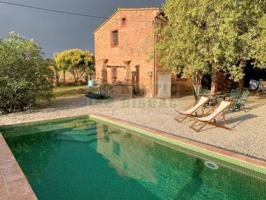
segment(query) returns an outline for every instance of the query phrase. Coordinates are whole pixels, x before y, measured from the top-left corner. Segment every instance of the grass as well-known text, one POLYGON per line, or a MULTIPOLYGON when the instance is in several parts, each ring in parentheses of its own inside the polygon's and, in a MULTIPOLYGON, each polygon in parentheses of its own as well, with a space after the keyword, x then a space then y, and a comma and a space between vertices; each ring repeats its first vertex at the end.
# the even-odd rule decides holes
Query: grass
POLYGON ((84 85, 80 86, 59 86, 54 88, 53 91, 54 98, 62 98, 72 96, 83 95, 87 93, 88 92, 88 88, 87 85, 84 85))
MULTIPOLYGON (((50 100, 54 101, 52 100, 58 99, 70 97, 73 97, 87 94, 88 90, 96 92, 95 91, 97 90, 94 88, 90 89, 89 90, 87 85, 77 86, 71 86, 68 85, 64 86, 60 86, 54 87, 53 92, 53 99, 50 100)), ((40 108, 44 108, 52 101, 41 100, 39 100, 35 106, 35 108, 40 109, 40 108)))

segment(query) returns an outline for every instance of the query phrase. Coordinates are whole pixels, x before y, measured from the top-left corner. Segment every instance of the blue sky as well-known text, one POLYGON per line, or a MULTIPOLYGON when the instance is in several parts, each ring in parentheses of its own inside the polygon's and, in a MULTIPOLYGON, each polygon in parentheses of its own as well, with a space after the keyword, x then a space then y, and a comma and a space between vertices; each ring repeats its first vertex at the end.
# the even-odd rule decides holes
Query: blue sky
MULTIPOLYGON (((98 25, 100 25, 103 19, 99 19, 53 13, 8 5, 2 4, 0 2, 0 38, 5 38, 10 31, 16 31, 27 38, 33 38, 41 46, 46 57, 51 57, 54 52, 64 50, 62 49, 75 48, 88 49, 93 52, 94 51, 93 36, 93 32, 98 25)), ((164 0, 5 0, 10 2, 60 10, 99 16, 110 16, 115 11, 117 7, 157 7, 161 6, 164 0)))

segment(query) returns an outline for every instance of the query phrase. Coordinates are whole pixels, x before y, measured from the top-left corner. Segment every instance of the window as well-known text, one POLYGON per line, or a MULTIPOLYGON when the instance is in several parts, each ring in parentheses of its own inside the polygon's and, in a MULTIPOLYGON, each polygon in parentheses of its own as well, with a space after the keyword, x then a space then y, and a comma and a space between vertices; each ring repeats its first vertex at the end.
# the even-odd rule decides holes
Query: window
POLYGON ((112 37, 111 35, 112 39, 111 37, 112 41, 112 44, 111 44, 113 47, 118 46, 118 30, 114 30, 116 31, 112 31, 112 37))
POLYGON ((121 19, 121 25, 124 26, 126 25, 126 18, 125 17, 121 19))

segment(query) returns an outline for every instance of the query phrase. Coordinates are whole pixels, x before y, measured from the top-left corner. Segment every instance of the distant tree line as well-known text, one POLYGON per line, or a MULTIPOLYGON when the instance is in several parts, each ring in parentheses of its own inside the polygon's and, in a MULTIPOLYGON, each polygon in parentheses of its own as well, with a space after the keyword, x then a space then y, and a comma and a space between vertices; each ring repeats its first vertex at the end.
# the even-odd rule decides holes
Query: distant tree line
POLYGON ((56 83, 58 86, 59 82, 59 73, 57 72, 62 71, 63 73, 63 82, 65 85, 66 81, 65 72, 67 71, 71 73, 73 76, 74 80, 77 85, 81 84, 83 80, 87 80, 89 76, 90 80, 95 71, 94 64, 94 57, 90 52, 86 50, 76 49, 69 49, 54 54, 54 69, 56 72, 56 83))

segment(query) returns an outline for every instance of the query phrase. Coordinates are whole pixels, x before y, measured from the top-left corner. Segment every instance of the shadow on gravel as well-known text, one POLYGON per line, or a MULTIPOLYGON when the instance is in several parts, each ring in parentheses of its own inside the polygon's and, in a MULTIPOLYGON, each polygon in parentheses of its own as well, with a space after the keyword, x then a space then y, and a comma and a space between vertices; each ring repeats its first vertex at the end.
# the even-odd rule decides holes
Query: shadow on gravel
POLYGON ((266 104, 258 103, 256 104, 246 106, 250 109, 250 110, 259 108, 260 107, 265 105, 266 104))
POLYGON ((228 121, 229 124, 232 123, 238 122, 231 128, 234 128, 239 125, 243 122, 247 120, 254 119, 252 118, 256 118, 259 116, 252 114, 246 114, 238 117, 230 118, 228 121))
MULTIPOLYGON (((234 117, 232 117, 227 120, 228 126, 229 127, 232 129, 233 129, 237 126, 238 126, 245 121, 248 120, 255 118, 259 117, 258 116, 253 114, 245 114, 245 115, 234 117), (235 123, 236 123, 235 125, 231 125, 235 123)), ((210 125, 209 126, 205 128, 202 132, 213 129, 217 129, 217 127, 210 125)), ((217 120, 218 125, 219 124, 223 124, 223 121, 221 120, 217 120)), ((228 130, 223 130, 226 131, 228 130)))

